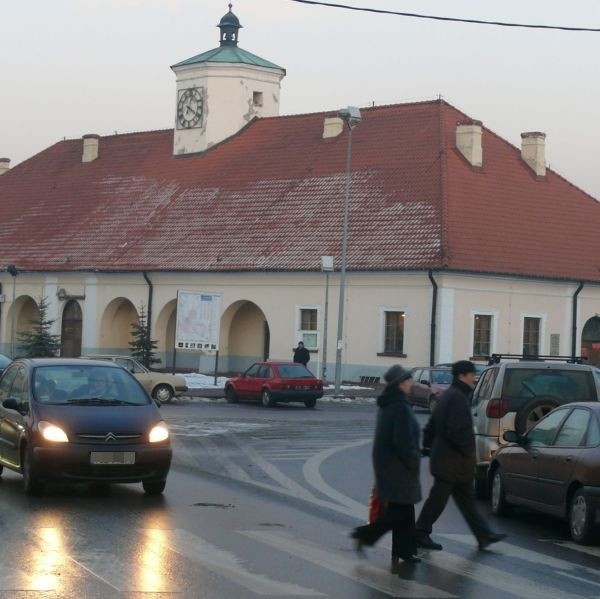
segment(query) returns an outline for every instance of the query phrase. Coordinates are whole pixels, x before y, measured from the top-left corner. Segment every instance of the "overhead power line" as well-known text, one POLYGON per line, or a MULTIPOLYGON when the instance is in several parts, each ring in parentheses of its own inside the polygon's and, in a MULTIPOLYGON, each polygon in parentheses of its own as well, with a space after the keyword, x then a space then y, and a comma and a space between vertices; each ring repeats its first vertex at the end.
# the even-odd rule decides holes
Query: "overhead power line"
POLYGON ((313 0, 292 0, 290 1, 312 5, 318 5, 333 8, 393 15, 415 18, 441 21, 506 27, 539 29, 569 31, 574 32, 600 32, 600 28, 591 28, 548 25, 518 23, 472 19, 449 17, 394 11, 373 8, 359 7, 336 3, 313 0))

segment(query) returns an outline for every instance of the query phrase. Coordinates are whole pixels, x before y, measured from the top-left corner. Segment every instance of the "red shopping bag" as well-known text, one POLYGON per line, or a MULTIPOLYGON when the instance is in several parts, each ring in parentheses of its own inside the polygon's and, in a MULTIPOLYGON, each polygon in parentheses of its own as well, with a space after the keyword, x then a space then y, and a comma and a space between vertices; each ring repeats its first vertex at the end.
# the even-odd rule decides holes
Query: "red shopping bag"
POLYGON ((373 485, 370 496, 369 500, 368 523, 374 523, 381 515, 384 509, 384 505, 382 501, 378 498, 375 485, 373 485))

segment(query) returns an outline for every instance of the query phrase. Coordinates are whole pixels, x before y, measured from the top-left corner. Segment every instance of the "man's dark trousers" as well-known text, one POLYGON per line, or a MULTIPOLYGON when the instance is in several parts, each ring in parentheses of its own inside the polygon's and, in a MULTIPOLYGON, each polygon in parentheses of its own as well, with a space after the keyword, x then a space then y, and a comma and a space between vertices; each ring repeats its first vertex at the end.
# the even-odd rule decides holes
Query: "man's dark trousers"
POLYGON ((466 521, 475 537, 480 541, 493 533, 489 526, 478 510, 473 489, 473 482, 450 482, 435 478, 428 497, 423 506, 416 524, 417 534, 431 534, 433 525, 439 517, 447 504, 449 497, 453 497, 462 515, 466 521))

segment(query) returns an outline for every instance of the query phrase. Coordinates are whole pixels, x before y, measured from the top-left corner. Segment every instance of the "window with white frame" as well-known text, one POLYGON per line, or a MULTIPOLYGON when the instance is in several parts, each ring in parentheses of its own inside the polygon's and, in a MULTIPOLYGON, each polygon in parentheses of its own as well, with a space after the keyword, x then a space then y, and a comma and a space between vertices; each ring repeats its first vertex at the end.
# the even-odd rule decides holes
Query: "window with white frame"
POLYGON ((404 354, 404 329, 405 313, 402 311, 386 311, 384 313, 383 349, 384 353, 404 354))
POLYGON ((540 353, 539 349, 540 345, 541 318, 537 317, 524 317, 523 324, 523 356, 538 356, 540 353))
POLYGON ((475 314, 474 317, 473 355, 474 356, 487 356, 491 355, 491 344, 492 322, 492 315, 479 314, 475 314))
POLYGON ((298 314, 298 322, 297 341, 303 341, 304 345, 307 349, 318 349, 318 312, 317 308, 310 308, 300 307, 298 314))

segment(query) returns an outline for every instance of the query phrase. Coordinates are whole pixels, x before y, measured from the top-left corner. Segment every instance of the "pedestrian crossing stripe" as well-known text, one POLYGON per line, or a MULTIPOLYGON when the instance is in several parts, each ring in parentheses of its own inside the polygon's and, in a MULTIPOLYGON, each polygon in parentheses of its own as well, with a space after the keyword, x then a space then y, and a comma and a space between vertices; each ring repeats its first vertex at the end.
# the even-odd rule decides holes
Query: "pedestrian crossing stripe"
MULTIPOLYGON (((61 574, 74 567, 94 577, 116 592, 133 592, 185 594, 180 581, 170 579, 169 572, 157 568, 157 556, 169 550, 256 595, 288 597, 324 597, 323 593, 316 589, 280 580, 275 577, 252 571, 248 561, 231 551, 223 549, 184 529, 139 529, 142 539, 136 542, 137 549, 134 559, 123 560, 111 550, 97 547, 93 538, 88 539, 73 529, 51 528, 36 529, 39 544, 31 549, 28 562, 17 567, 0 566, 0 591, 61 592, 61 574)), ((445 540, 472 548, 474 553, 465 557, 448 551, 424 552, 423 561, 431 580, 436 580, 435 569, 456 574, 458 579, 467 579, 510 595, 535 599, 579 599, 583 596, 599 596, 600 574, 596 569, 503 542, 494 545, 494 551, 477 552, 474 538, 467 534, 437 534, 445 540), (583 595, 560 590, 560 584, 551 586, 510 571, 510 560, 514 558, 537 573, 542 566, 549 576, 571 579, 578 582, 578 590, 589 588, 583 595), (494 553, 505 554, 508 560, 503 562, 504 569, 494 567, 494 553)), ((387 568, 348 555, 280 531, 238 530, 236 532, 254 541, 392 597, 431 598, 456 598, 455 594, 431 584, 391 575, 387 568)), ((391 539, 386 537, 381 544, 384 549, 391 539)), ((439 579, 448 581, 448 576, 439 579)))
POLYGON ((412 599, 425 598, 452 598, 457 596, 431 586, 395 576, 391 576, 389 572, 365 562, 357 562, 356 558, 351 559, 334 553, 330 550, 292 537, 288 534, 246 530, 238 532, 258 541, 323 568, 394 597, 408 597, 412 599))

